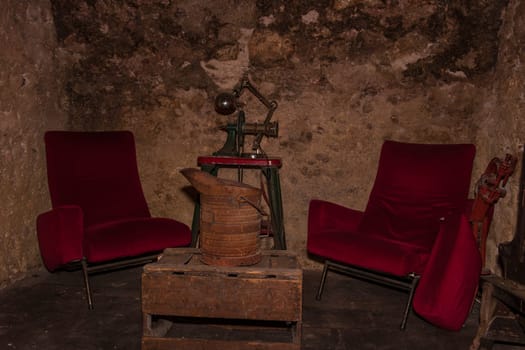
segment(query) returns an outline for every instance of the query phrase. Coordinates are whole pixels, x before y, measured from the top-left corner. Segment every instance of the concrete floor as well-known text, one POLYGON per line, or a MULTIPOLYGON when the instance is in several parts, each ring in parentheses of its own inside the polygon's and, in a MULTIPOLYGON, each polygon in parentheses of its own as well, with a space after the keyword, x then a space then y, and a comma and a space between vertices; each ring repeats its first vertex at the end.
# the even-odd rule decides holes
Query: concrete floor
MULTIPOLYGON (((20 282, 0 292, 0 349, 85 350, 106 350, 115 349, 136 350, 140 349, 142 322, 140 299, 140 279, 142 267, 95 275, 91 278, 94 291, 95 310, 87 310, 80 272, 40 273, 20 282)), ((304 271, 303 324, 302 349, 309 350, 374 349, 410 349, 439 350, 468 349, 477 331, 479 308, 477 303, 462 331, 454 332, 439 329, 410 314, 406 331, 398 330, 407 293, 350 278, 333 272, 329 273, 322 301, 316 301, 315 296, 321 271, 304 271)))

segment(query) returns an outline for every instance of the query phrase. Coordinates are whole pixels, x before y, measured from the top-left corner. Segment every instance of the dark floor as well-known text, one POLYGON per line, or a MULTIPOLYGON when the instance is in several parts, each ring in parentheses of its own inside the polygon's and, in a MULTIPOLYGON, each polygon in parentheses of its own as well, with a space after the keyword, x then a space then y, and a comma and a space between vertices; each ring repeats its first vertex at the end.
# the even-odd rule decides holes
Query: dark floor
MULTIPOLYGON (((140 302, 140 279, 142 267, 91 276, 94 290, 95 310, 88 311, 84 297, 80 272, 43 273, 24 280, 0 292, 0 349, 11 349, 24 350, 35 349, 52 350, 122 349, 129 350, 140 349, 142 322, 140 302)), ((314 350, 347 349, 423 349, 427 350, 446 349, 468 349, 477 331, 479 308, 477 303, 462 331, 454 332, 439 329, 410 314, 406 331, 398 330, 407 293, 364 282, 330 272, 322 301, 314 300, 320 271, 304 271, 303 326, 302 349, 314 350)))

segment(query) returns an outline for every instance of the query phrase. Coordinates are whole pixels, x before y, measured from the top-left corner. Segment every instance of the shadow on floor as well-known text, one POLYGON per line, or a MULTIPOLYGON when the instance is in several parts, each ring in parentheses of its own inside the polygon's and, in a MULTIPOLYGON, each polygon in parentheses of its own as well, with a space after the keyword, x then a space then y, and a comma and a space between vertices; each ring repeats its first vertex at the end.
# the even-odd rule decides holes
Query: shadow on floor
MULTIPOLYGON (((139 350, 142 331, 142 318, 140 302, 140 280, 142 268, 138 267, 92 276, 95 309, 91 311, 87 309, 80 272, 63 272, 52 274, 42 273, 26 279, 0 292, 0 349, 30 350, 34 349, 49 350, 107 350, 114 349, 139 350)), ((439 329, 425 322, 412 313, 409 317, 406 331, 400 331, 399 326, 407 293, 383 287, 334 273, 329 273, 322 300, 314 300, 321 272, 306 270, 303 276, 303 323, 302 350, 380 349, 411 349, 440 350, 468 349, 477 331, 479 311, 477 302, 462 331, 455 332, 439 329)))

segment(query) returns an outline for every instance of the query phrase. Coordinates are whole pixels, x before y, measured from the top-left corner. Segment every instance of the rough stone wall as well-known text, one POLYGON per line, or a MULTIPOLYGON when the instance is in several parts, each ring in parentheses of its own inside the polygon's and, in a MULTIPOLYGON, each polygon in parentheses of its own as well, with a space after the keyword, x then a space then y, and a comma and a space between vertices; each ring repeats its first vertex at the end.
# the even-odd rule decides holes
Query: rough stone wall
POLYGON ((43 145, 43 130, 50 128, 62 128, 65 121, 65 114, 61 113, 58 105, 61 94, 61 86, 55 66, 53 51, 56 46, 54 25, 50 3, 46 0, 27 1, 3 0, 0 4, 0 42, 2 42, 2 53, 0 57, 0 128, 2 135, 0 142, 0 192, 2 196, 2 209, 0 213, 0 287, 24 276, 28 271, 41 268, 41 262, 37 244, 35 229, 35 219, 37 214, 49 208, 50 204, 48 196, 45 169, 43 145))
POLYGON ((484 79, 484 83, 487 87, 486 95, 483 99, 483 106, 480 116, 481 123, 477 138, 477 143, 483 163, 487 164, 491 157, 498 156, 502 158, 506 153, 514 154, 518 159, 517 169, 506 187, 507 195, 499 201, 495 209, 495 220, 491 228, 487 244, 487 266, 494 271, 498 271, 500 267, 497 260, 497 244, 511 240, 514 236, 517 219, 517 206, 520 199, 519 184, 525 140, 525 69, 523 65, 525 41, 525 3, 517 0, 511 0, 503 14, 503 25, 500 30, 500 47, 497 59, 497 64, 493 72, 484 79))
MULTIPOLYGON (((485 129, 500 122, 487 104, 496 101, 496 90, 505 88, 509 82, 492 85, 492 79, 499 79, 493 72, 498 61, 498 33, 506 0, 492 1, 389 0, 259 1, 238 0, 214 1, 126 0, 122 1, 96 0, 51 0, 61 49, 61 66, 67 73, 66 93, 70 106, 68 129, 130 129, 136 134, 140 170, 147 199, 154 214, 177 218, 189 224, 193 207, 192 200, 183 189, 188 184, 178 171, 182 168, 196 166, 196 156, 210 154, 222 146, 226 135, 217 128, 227 120, 213 111, 213 100, 219 92, 231 89, 246 74, 265 96, 280 103, 273 119, 280 122, 279 139, 264 139, 262 145, 267 154, 282 156, 284 164, 281 174, 288 247, 305 258, 306 223, 308 203, 311 198, 326 199, 359 209, 364 208, 375 174, 380 146, 384 139, 417 142, 475 142, 480 145, 474 175, 479 176, 490 158, 500 154, 502 147, 492 146, 493 140, 485 129)), ((266 111, 247 93, 245 98, 248 121, 261 121, 266 111)), ((499 69, 506 72, 505 63, 500 61, 499 69)), ((510 117, 497 114, 503 121, 510 117)), ((502 92, 499 101, 507 98, 502 92)))

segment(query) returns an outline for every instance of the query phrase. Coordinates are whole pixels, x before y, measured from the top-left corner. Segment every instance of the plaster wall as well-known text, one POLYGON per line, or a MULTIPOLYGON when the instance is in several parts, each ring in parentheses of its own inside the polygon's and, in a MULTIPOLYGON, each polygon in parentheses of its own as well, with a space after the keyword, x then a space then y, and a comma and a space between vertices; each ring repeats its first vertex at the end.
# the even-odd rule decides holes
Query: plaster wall
POLYGON ((43 132, 50 128, 62 128, 65 121, 65 114, 61 112, 60 101, 62 90, 53 53, 56 47, 54 24, 50 2, 43 0, 30 1, 6 0, 0 2, 0 41, 2 45, 2 53, 0 57, 0 130, 2 134, 0 141, 0 192, 2 196, 2 209, 0 213, 0 287, 26 275, 30 271, 42 268, 35 232, 35 216, 49 207, 43 148, 43 132))
POLYGON ((499 33, 500 42, 497 63, 493 72, 486 77, 484 84, 487 88, 482 100, 482 107, 479 115, 481 123, 476 139, 476 143, 480 149, 478 162, 485 164, 495 155, 502 157, 507 153, 514 154, 519 160, 514 174, 506 187, 507 193, 505 197, 500 199, 495 208, 495 219, 490 231, 487 246, 487 266, 494 271, 501 271, 497 259, 497 247, 499 243, 511 241, 516 232, 518 202, 523 200, 523 193, 519 193, 519 180, 522 169, 523 149, 525 142, 525 120, 523 116, 525 112, 525 67, 523 67, 524 54, 525 22, 525 3, 515 0, 511 0, 502 15, 503 23, 499 33))
MULTIPOLYGON (((33 223, 37 213, 49 208, 43 157, 42 133, 47 129, 101 130, 128 129, 135 132, 140 172, 147 200, 154 215, 173 217, 190 225, 194 202, 186 180, 178 170, 197 166, 196 158, 220 149, 227 135, 218 129, 229 119, 214 112, 213 103, 217 93, 231 90, 244 75, 269 99, 279 104, 272 120, 279 121, 279 138, 263 139, 262 146, 266 153, 283 157, 281 175, 288 248, 299 254, 304 266, 315 266, 305 253, 308 201, 313 198, 325 199, 363 210, 374 178, 380 148, 384 139, 413 142, 474 142, 478 149, 473 176, 475 182, 491 158, 510 152, 521 158, 523 139, 521 118, 524 73, 521 67, 524 9, 520 1, 510 0, 472 2, 425 0, 242 1, 98 0, 21 2, 8 0, 0 4, 2 37, 9 48, 1 58, 0 87, 2 144, 1 189, 5 199, 0 219, 6 223, 2 229, 0 283, 4 283, 40 264, 33 223)), ((517 174, 508 185, 509 195, 499 202, 489 245, 489 264, 494 266, 496 242, 512 237, 517 199, 517 174)), ((242 95, 248 122, 263 121, 266 110, 248 93, 242 95)), ((258 183, 258 173, 248 173, 248 182, 258 183)))
MULTIPOLYGON (((190 224, 194 199, 183 189, 189 185, 178 170, 196 166, 197 156, 210 154, 222 147, 226 134, 218 129, 228 119, 214 112, 213 101, 218 92, 231 90, 244 75, 267 97, 279 103, 273 119, 279 121, 279 138, 263 140, 262 146, 269 155, 281 156, 284 163, 281 174, 288 248, 300 255, 305 266, 314 264, 305 256, 307 210, 309 199, 326 199, 358 209, 364 208, 374 179, 379 152, 383 140, 436 143, 474 142, 479 146, 473 177, 477 179, 491 157, 504 155, 502 151, 518 151, 515 139, 508 146, 498 145, 486 130, 515 116, 496 114, 491 108, 502 102, 512 103, 495 95, 508 84, 500 82, 496 69, 505 70, 505 53, 499 51, 501 20, 507 1, 466 3, 462 1, 377 1, 372 0, 300 1, 170 1, 128 0, 121 2, 52 0, 61 55, 60 64, 66 75, 66 93, 70 106, 67 128, 82 130, 131 129, 136 135, 140 170, 147 199, 154 214, 173 217, 190 224)), ((266 112, 252 96, 244 94, 248 121, 262 121, 266 112)))

